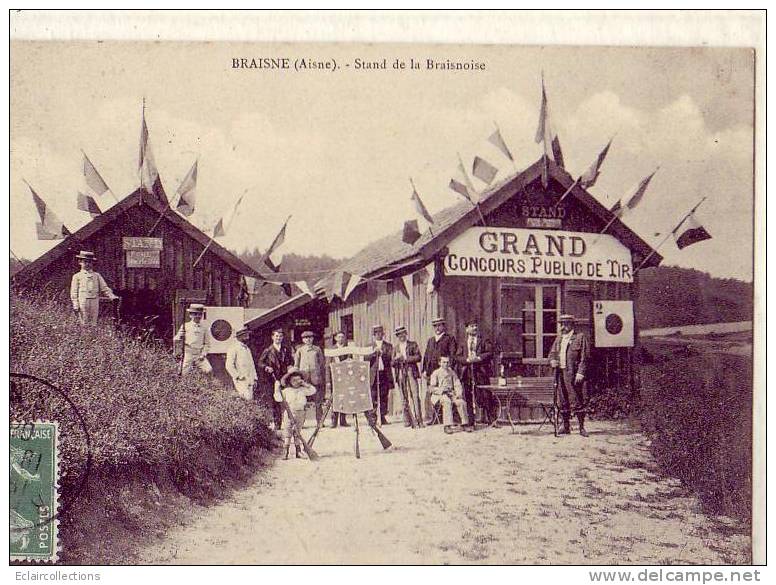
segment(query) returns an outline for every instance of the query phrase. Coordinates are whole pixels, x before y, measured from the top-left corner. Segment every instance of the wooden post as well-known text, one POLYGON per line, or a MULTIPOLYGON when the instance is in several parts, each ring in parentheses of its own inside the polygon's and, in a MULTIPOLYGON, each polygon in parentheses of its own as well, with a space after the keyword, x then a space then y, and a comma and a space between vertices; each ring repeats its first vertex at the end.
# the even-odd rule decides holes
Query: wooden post
POLYGON ((355 434, 355 455, 357 459, 360 459, 360 455, 359 436, 360 433, 358 421, 358 414, 353 415, 354 420, 355 434))

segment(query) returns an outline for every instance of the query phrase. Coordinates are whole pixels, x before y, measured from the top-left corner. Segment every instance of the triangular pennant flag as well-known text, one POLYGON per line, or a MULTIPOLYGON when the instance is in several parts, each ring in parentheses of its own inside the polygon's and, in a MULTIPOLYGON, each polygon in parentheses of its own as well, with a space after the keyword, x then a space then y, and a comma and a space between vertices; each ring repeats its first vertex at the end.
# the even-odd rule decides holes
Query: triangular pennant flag
POLYGON ((542 94, 539 121, 535 137, 535 142, 543 144, 544 158, 542 172, 542 185, 546 188, 548 184, 549 176, 549 168, 548 161, 551 156, 559 166, 564 167, 564 163, 562 151, 558 136, 554 128, 554 125, 550 118, 549 108, 543 76, 542 78, 542 94))
POLYGON ((350 296, 360 283, 364 281, 364 279, 357 275, 351 275, 348 281, 344 294, 343 300, 347 301, 350 296))
POLYGON ((32 197, 40 218, 40 222, 36 224, 37 239, 44 240, 62 239, 72 234, 59 218, 45 203, 29 184, 28 184, 32 197))
POLYGON ((281 263, 282 257, 278 255, 278 250, 285 241, 286 233, 286 228, 291 216, 289 216, 265 253, 262 259, 263 262, 267 267, 276 272, 278 271, 281 263))
POLYGON ((404 224, 402 237, 402 241, 410 245, 414 245, 417 240, 422 236, 419 230, 417 220, 411 220, 409 221, 405 221, 404 224))
POLYGON ((673 233, 677 246, 680 250, 693 244, 713 238, 708 232, 696 219, 694 213, 691 212, 687 218, 681 223, 673 233), (681 234, 677 235, 679 228, 682 228, 681 234))
POLYGON ((497 168, 484 159, 478 156, 475 156, 472 168, 472 174, 479 179, 489 185, 493 180, 498 172, 497 168))
POLYGON ((342 271, 336 271, 333 279, 332 288, 330 292, 332 297, 338 297, 343 298, 344 294, 343 289, 350 275, 349 273, 342 271))
POLYGON ((112 193, 104 180, 86 154, 84 153, 82 166, 85 185, 83 191, 85 195, 94 197, 95 203, 102 204, 103 208, 107 208, 107 204, 104 200, 106 193, 112 193))
POLYGON ((418 216, 422 218, 431 225, 435 222, 432 217, 423 203, 413 184, 413 192, 411 198, 418 216))
POLYGON ((467 187, 462 183, 454 179, 450 179, 449 188, 457 193, 463 197, 468 201, 473 204, 474 204, 473 196, 470 193, 467 187))
POLYGON ((612 142, 612 140, 610 140, 587 171, 580 176, 579 183, 582 188, 587 189, 593 186, 597 180, 603 162, 607 155, 612 142))
POLYGON ((145 118, 145 105, 143 105, 139 155, 140 187, 148 193, 154 195, 158 202, 168 206, 168 202, 163 190, 159 173, 156 166, 154 157, 150 147, 148 129, 145 118))
POLYGON ((82 211, 88 212, 93 218, 100 215, 101 211, 93 196, 84 194, 79 191, 77 194, 77 208, 82 211))
POLYGON ((413 274, 408 274, 401 277, 401 280, 408 298, 411 298, 412 294, 413 284, 413 274))
POLYGON ((239 206, 244 196, 243 193, 237 200, 227 216, 224 216, 217 221, 213 231, 213 237, 225 237, 235 217, 239 206))
POLYGON ((302 293, 306 294, 314 299, 317 298, 315 294, 307 281, 303 280, 299 281, 295 281, 294 284, 300 289, 302 293))
POLYGON ((427 283, 426 289, 428 294, 432 294, 437 290, 439 283, 439 273, 436 261, 433 261, 426 266, 427 278, 427 283))
POLYGON ((514 162, 514 159, 503 138, 500 132, 500 129, 497 128, 493 134, 488 138, 488 141, 499 149, 510 161, 514 162))
POLYGON ((642 199, 653 177, 657 171, 657 169, 648 176, 643 179, 634 190, 630 196, 626 200, 625 206, 629 210, 634 209, 642 199))
POLYGON ((198 169, 198 161, 195 161, 192 167, 182 181, 177 190, 178 198, 176 206, 176 210, 183 215, 188 217, 195 211, 196 195, 196 188, 198 169))

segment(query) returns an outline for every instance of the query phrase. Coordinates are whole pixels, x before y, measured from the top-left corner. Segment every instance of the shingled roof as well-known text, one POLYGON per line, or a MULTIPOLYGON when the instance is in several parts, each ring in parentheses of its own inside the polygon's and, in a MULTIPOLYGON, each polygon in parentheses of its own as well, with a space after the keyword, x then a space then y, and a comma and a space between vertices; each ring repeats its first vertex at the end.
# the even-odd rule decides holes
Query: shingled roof
POLYGON ((177 213, 169 210, 165 211, 165 206, 152 194, 143 189, 139 188, 85 225, 34 261, 28 264, 13 276, 12 283, 18 285, 23 285, 58 259, 79 249, 79 242, 85 240, 120 218, 127 211, 136 205, 147 205, 160 214, 164 214, 164 218, 204 246, 210 245, 208 251, 213 253, 224 262, 242 275, 265 280, 260 274, 231 252, 219 244, 209 236, 177 213))
MULTIPOLYGON (((435 254, 466 229, 479 221, 479 212, 465 200, 444 209, 433 215, 434 223, 431 231, 426 230, 412 246, 402 241, 402 229, 369 244, 353 257, 345 261, 314 285, 317 292, 329 290, 335 273, 342 271, 370 278, 390 278, 417 269, 418 264, 426 264, 435 254)), ((644 258, 649 257, 644 267, 657 266, 663 258, 634 232, 618 219, 614 219, 614 214, 599 202, 587 191, 576 185, 570 194, 594 215, 606 223, 613 219, 608 232, 644 258)), ((525 170, 514 174, 488 188, 480 197, 480 208, 483 214, 489 214, 522 189, 541 177, 543 162, 541 158, 525 170)), ((549 178, 556 181, 565 189, 570 188, 575 181, 567 171, 549 160, 549 178)))

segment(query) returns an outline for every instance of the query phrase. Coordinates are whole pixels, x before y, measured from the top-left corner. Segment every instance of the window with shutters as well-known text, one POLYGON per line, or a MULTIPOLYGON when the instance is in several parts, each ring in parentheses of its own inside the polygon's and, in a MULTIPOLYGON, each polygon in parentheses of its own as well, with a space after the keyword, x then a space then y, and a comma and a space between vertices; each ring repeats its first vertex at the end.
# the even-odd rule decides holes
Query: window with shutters
POLYGON ((506 358, 520 358, 523 363, 542 363, 546 360, 557 332, 558 317, 560 312, 560 285, 502 283, 500 287, 499 320, 502 356, 506 358))

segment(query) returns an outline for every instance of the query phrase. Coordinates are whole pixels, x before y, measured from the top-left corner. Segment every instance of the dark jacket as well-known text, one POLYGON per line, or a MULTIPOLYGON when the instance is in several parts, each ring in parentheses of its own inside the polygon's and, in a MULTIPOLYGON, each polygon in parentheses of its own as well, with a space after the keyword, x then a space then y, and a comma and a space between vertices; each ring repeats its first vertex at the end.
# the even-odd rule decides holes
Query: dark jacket
MULTIPOLYGON (((575 329, 566 349, 566 374, 572 378, 578 373, 586 376, 589 361, 590 351, 589 343, 586 336, 575 329)), ((556 337, 549 354, 549 360, 560 360, 559 356, 561 339, 561 335, 556 337)))
POLYGON ((274 387, 275 379, 279 380, 287 371, 289 366, 294 365, 294 360, 292 348, 285 343, 281 345, 279 352, 272 344, 263 351, 258 359, 259 369, 258 374, 263 385, 274 387), (264 367, 270 367, 274 371, 271 373, 267 373, 264 367))
MULTIPOLYGON (((394 349, 392 345, 386 341, 382 342, 382 351, 381 355, 384 369, 380 371, 380 388, 383 390, 388 389, 392 389, 394 385, 392 373, 392 364, 394 349)), ((378 370, 378 354, 374 353, 369 357, 370 367, 370 383, 374 386, 378 370)), ((376 352, 376 345, 373 341, 373 347, 376 352)))
POLYGON ((468 363, 469 349, 469 340, 468 336, 458 345, 456 361, 461 379, 465 384, 470 383, 472 371, 474 374, 474 383, 478 385, 484 385, 489 384, 492 373, 493 345, 490 341, 485 339, 480 335, 477 339, 475 350, 476 355, 480 358, 480 361, 468 363))
POLYGON ((400 381, 403 368, 410 375, 417 379, 420 377, 419 364, 421 361, 421 354, 417 342, 407 340, 407 357, 404 358, 398 355, 398 345, 393 357, 393 363, 396 379, 400 381))
POLYGON ((455 365, 457 350, 457 343, 455 337, 445 332, 437 343, 436 337, 429 338, 424 355, 423 354, 422 369, 424 375, 428 376, 439 367, 439 358, 444 355, 451 357, 451 365, 455 365))

